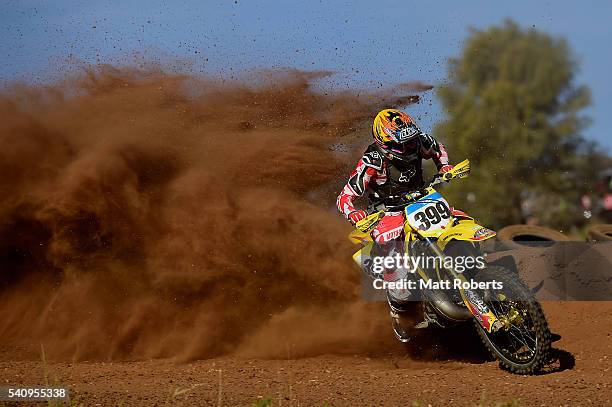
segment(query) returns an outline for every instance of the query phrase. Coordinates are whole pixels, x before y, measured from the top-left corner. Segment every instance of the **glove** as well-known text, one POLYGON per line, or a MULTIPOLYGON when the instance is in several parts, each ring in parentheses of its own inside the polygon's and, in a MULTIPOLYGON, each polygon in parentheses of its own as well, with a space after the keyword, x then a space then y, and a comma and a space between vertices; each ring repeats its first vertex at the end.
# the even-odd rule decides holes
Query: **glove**
POLYGON ((448 164, 443 166, 439 169, 439 174, 443 174, 442 175, 453 169, 455 167, 452 165, 448 164))
POLYGON ((362 210, 356 210, 350 213, 349 212, 348 218, 353 225, 354 225, 359 221, 363 219, 367 216, 366 212, 362 210))

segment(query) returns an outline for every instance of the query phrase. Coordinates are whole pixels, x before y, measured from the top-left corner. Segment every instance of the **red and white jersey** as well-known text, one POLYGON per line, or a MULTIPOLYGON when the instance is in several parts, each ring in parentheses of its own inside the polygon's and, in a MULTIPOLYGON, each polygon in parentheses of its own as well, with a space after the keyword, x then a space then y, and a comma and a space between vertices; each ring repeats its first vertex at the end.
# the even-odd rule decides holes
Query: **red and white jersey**
POLYGON ((432 137, 422 132, 414 146, 414 150, 406 154, 407 162, 400 165, 394 164, 384 156, 374 143, 369 146, 357 164, 356 168, 352 171, 348 181, 338 196, 337 201, 337 206, 341 213, 348 219, 348 215, 355 210, 353 201, 358 197, 362 197, 367 191, 374 192, 380 196, 396 193, 409 192, 423 186, 422 171, 422 159, 432 159, 438 168, 448 164, 448 156, 443 145, 439 143, 432 137))

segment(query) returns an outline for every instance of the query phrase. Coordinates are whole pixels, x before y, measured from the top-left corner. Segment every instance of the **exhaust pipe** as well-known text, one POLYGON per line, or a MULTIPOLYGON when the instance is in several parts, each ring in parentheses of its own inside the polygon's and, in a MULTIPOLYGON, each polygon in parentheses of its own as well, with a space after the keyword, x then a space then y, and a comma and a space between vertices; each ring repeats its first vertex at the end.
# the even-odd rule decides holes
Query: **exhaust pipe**
POLYGON ((445 296, 437 292, 432 291, 428 291, 426 295, 434 308, 444 317, 450 320, 455 321, 463 321, 468 320, 472 318, 472 314, 468 309, 455 304, 451 301, 445 296))
MULTIPOLYGON (((428 297, 433 307, 444 317, 452 321, 462 321, 469 320, 472 316, 471 312, 466 308, 459 306, 448 299, 448 297, 435 291, 426 291, 425 295, 428 297)), ((446 256, 440 248, 429 239, 425 239, 429 244, 429 248, 439 257, 444 260, 446 256)), ((458 273, 451 268, 447 268, 455 278, 458 273)))

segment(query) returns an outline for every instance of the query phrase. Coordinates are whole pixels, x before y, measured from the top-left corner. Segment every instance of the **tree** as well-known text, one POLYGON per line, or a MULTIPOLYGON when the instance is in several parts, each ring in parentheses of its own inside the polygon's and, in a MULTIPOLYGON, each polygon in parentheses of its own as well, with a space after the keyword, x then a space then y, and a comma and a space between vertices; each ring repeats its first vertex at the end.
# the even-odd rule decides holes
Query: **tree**
POLYGON ((473 29, 464 47, 461 58, 449 60, 448 81, 438 88, 438 95, 447 114, 447 120, 437 125, 434 131, 438 138, 445 141, 452 158, 458 160, 469 157, 472 163, 472 175, 449 190, 449 194, 459 202, 464 202, 467 197, 476 203, 469 205, 469 211, 484 223, 496 227, 524 221, 521 207, 528 195, 548 208, 536 208, 538 218, 544 223, 554 226, 561 226, 572 221, 568 209, 573 201, 578 202, 579 191, 575 183, 575 170, 580 167, 582 139, 580 132, 589 122, 579 112, 591 102, 589 88, 575 85, 576 63, 565 40, 552 37, 534 29, 523 29, 513 22, 507 21, 501 26, 481 31, 473 29))

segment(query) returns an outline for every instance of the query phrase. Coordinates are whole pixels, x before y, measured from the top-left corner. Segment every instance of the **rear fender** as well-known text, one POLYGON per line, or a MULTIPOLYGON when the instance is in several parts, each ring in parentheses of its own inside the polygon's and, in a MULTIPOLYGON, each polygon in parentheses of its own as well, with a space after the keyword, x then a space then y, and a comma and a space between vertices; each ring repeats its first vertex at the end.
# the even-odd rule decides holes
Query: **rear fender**
POLYGON ((361 269, 365 269, 368 265, 363 262, 371 258, 371 254, 373 247, 373 241, 370 240, 370 242, 365 244, 361 249, 354 253, 352 257, 355 262, 361 269))
POLYGON ((363 232, 357 229, 355 229, 350 233, 348 237, 351 242, 355 244, 366 244, 373 241, 372 237, 371 237, 370 233, 363 232))

